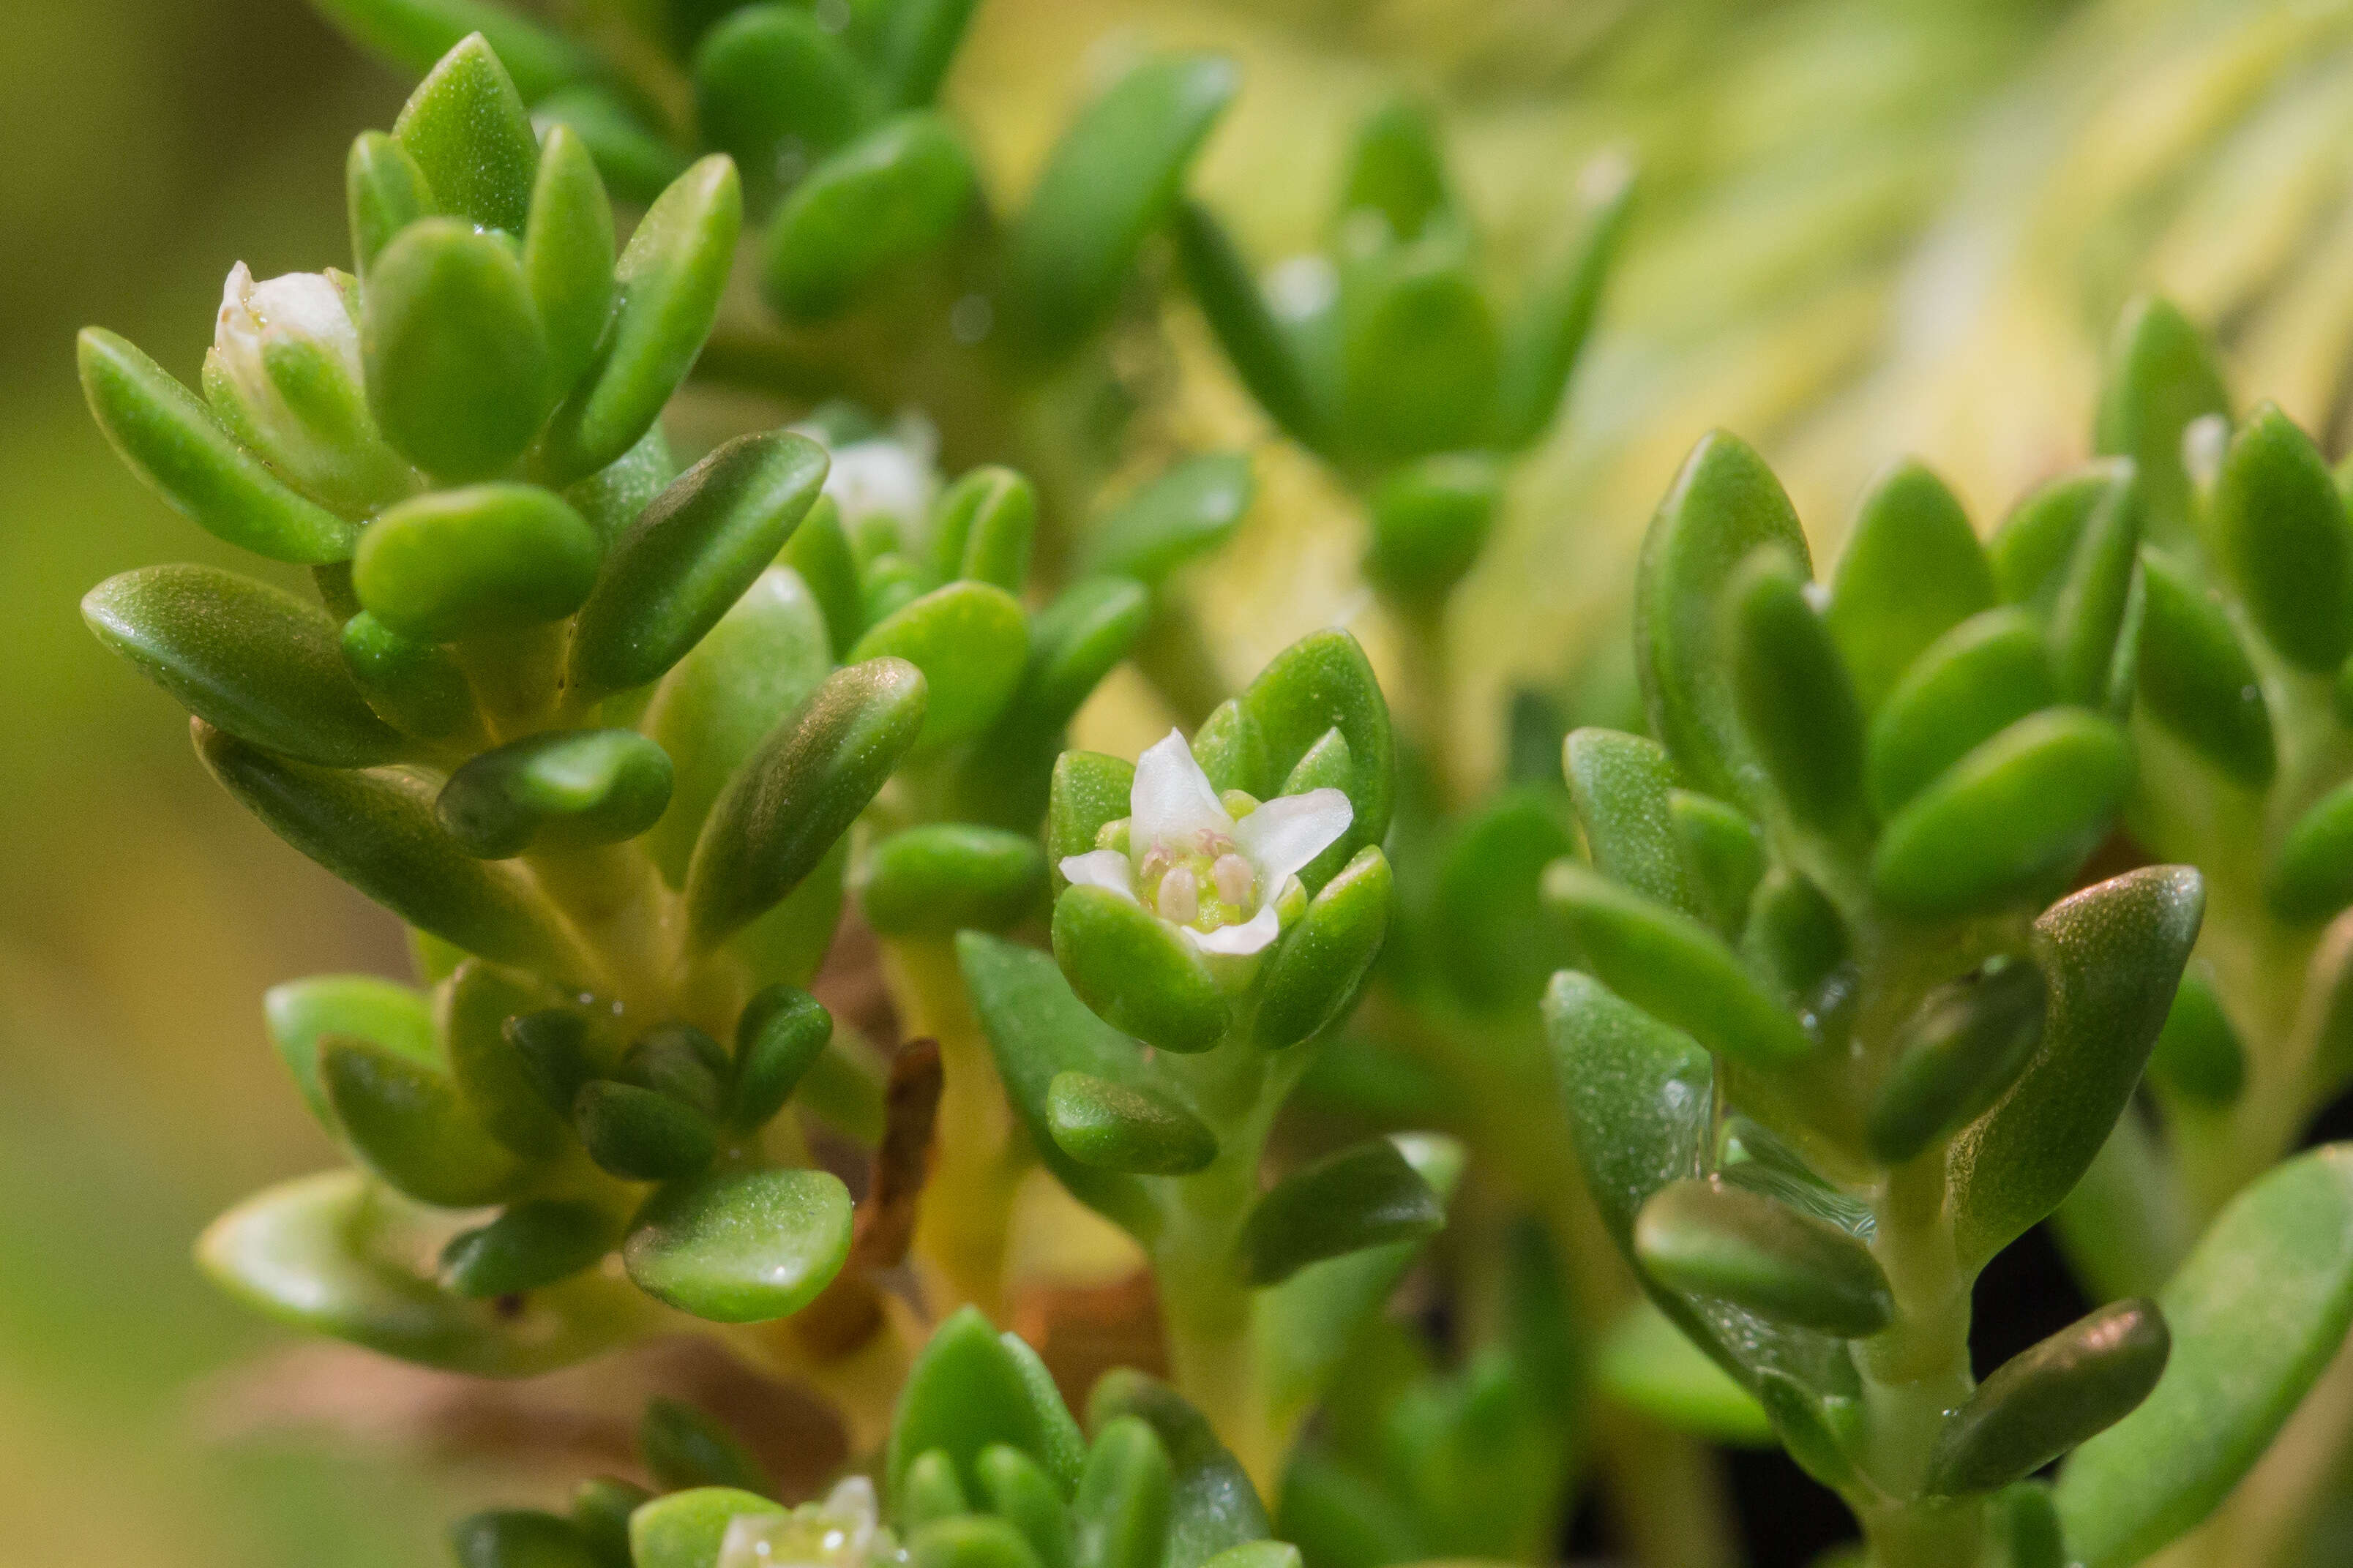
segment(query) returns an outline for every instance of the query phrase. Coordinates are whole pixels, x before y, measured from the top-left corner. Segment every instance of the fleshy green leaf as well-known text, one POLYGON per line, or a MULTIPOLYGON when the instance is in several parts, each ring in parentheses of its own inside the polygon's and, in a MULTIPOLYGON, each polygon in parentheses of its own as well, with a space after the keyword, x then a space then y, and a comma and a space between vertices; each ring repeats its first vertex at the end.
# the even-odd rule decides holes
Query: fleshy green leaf
POLYGON ((1672 1289, 1724 1299, 1769 1319, 1850 1338, 1865 1338, 1888 1325, 1894 1306, 1885 1276, 1867 1247, 1845 1230, 1737 1185, 1684 1178, 1666 1185, 1643 1205, 1632 1233, 1635 1255, 1646 1270, 1672 1289))
POLYGON ((884 936, 944 938, 964 929, 1004 930, 1045 907, 1049 869, 1034 837, 965 823, 936 823, 904 829, 872 845, 862 869, 861 907, 871 927, 884 936))
POLYGON ((1732 950, 1696 920, 1567 861, 1546 872, 1545 896, 1567 919, 1588 967, 1616 992, 1735 1062, 1763 1068, 1803 1059, 1814 1047, 1803 1026, 1757 984, 1732 950))
POLYGON ((964 474, 941 496, 933 511, 932 565, 942 580, 966 579, 987 583, 1018 595, 1026 584, 1038 514, 1037 489, 1027 477, 1003 467, 986 466, 964 474))
POLYGON ((2257 408, 2234 436, 2224 457, 2208 510, 2215 553, 2236 584, 2250 616, 2274 647, 2294 665, 2315 673, 2333 673, 2353 649, 2353 526, 2325 462, 2308 437, 2275 406, 2268 404, 2257 408))
POLYGON ((318 1054, 321 1042, 331 1036, 361 1039, 426 1066, 436 1065, 440 1056, 431 1010, 425 997, 409 987, 371 975, 329 973, 272 986, 264 995, 264 1015, 269 1037, 314 1117, 332 1131, 334 1119, 319 1078, 318 1054))
POLYGON ((782 984, 768 987, 750 999, 739 1016, 728 1118, 730 1124, 742 1131, 755 1130, 774 1117, 823 1054, 832 1037, 833 1020, 828 1011, 806 991, 782 984))
POLYGON ((798 172, 853 136, 873 109, 871 90, 849 47, 810 10, 787 5, 765 4, 740 7, 704 35, 692 60, 697 123, 705 144, 730 154, 757 190, 776 184, 789 185, 798 172))
POLYGON ((1741 570, 1726 587, 1728 626, 1723 633, 1732 664, 1734 698, 1746 741, 1755 749, 1780 805, 1801 824, 1834 833, 1853 823, 1862 803, 1863 711, 1831 631, 1806 599, 1807 582, 1781 552, 1768 546, 1741 570))
POLYGON ((740 437, 718 448, 652 500, 611 546, 604 572, 581 609, 568 659, 571 684, 588 690, 621 689, 654 681, 704 638, 766 569, 818 495, 828 463, 818 443, 786 430, 740 437))
POLYGON ((410 923, 464 949, 499 961, 575 972, 580 962, 571 942, 552 921, 534 889, 519 870, 475 859, 452 842, 433 816, 429 782, 404 772, 333 773, 278 758, 199 722, 195 736, 199 756, 223 786, 295 848, 410 923))
POLYGON ((478 721, 475 700, 462 668, 442 646, 399 635, 363 610, 344 622, 338 643, 344 668, 370 709, 401 731, 427 740, 448 739, 471 728, 478 721))
POLYGON ((676 1399, 658 1398, 649 1402, 638 1426, 638 1447, 652 1479, 667 1492, 702 1487, 727 1487, 748 1492, 772 1495, 776 1485, 763 1465, 725 1426, 701 1410, 676 1399))
POLYGON ((613 213, 604 185, 585 142, 569 128, 558 125, 549 130, 544 142, 522 252, 523 271, 545 333, 549 353, 549 385, 553 393, 570 386, 590 363, 611 314, 615 293, 613 271, 616 259, 613 213))
POLYGON ((599 360, 554 413, 542 444, 541 461, 556 479, 568 480, 599 469, 630 449, 643 437, 690 370, 712 326, 742 223, 742 189, 732 161, 715 154, 697 162, 666 189, 639 223, 616 266, 619 301, 599 360))
POLYGON ((1911 800, 1886 826, 1873 858, 1873 886, 1881 898, 1900 911, 1923 917, 1957 915, 1997 906, 2043 878, 2073 867, 2107 835, 2131 784, 2135 763, 2129 743, 2113 722, 2078 709, 2052 709, 2031 714, 1975 748, 1911 800))
POLYGON ((1887 819, 1979 744, 2058 699, 2047 645, 2033 616, 2021 610, 2004 607, 1972 616, 1940 637, 1921 653, 1880 706, 1871 724, 1868 744, 1867 777, 1873 807, 1887 819))
POLYGON ((533 121, 543 132, 559 124, 578 135, 588 149, 604 181, 618 198, 640 206, 649 205, 685 169, 687 161, 660 132, 649 127, 637 110, 614 92, 590 84, 580 84, 560 89, 533 103, 533 121))
POLYGON ((1444 1228, 1444 1202, 1388 1139, 1374 1139, 1341 1151, 1291 1174, 1260 1199, 1243 1223, 1237 1245, 1244 1277, 1255 1285, 1277 1284, 1307 1265, 1374 1247, 1423 1239, 1444 1228))
POLYGON ((93 416, 121 459, 168 504, 217 537, 268 558, 311 565, 350 559, 357 535, 355 527, 285 485, 263 461, 240 447, 202 402, 132 344, 114 333, 90 327, 77 338, 80 380, 93 416))
POLYGON ((1973 1268, 2053 1210, 2089 1166, 2126 1103, 2164 1022, 2203 913, 2204 884, 2195 869, 2176 866, 2144 868, 2087 889, 2049 908, 2035 923, 2032 957, 2050 986, 2042 1041, 2006 1096, 1954 1142, 1950 1160, 1957 1243, 1963 1268, 1973 1268))
POLYGON ((1178 197, 1185 171, 1240 84, 1232 63, 1209 55, 1175 55, 1145 60, 1078 113, 1063 131, 1007 241, 1008 281, 1038 338, 1050 351, 1062 352, 1097 327, 1109 313, 1145 235, 1166 217, 1178 197))
POLYGON ((603 549, 596 532, 578 513, 550 491, 522 484, 494 483, 429 493, 390 508, 365 531, 353 570, 353 587, 368 612, 395 632, 427 642, 447 641, 564 618, 580 605, 595 582, 603 549))
POLYGON ((1354 809, 1348 830, 1304 875, 1311 892, 1320 884, 1316 867, 1335 871, 1363 847, 1381 843, 1387 834, 1395 800, 1394 745, 1388 706, 1361 646, 1346 632, 1328 629, 1302 638, 1277 655, 1242 693, 1239 704, 1264 746, 1267 763, 1274 778, 1284 778, 1329 731, 1336 729, 1346 745, 1351 766, 1343 788, 1354 809))
POLYGON ((1811 570, 1803 535, 1785 492, 1760 457, 1737 438, 1719 430, 1704 438, 1688 458, 1646 534, 1638 572, 1635 611, 1636 663, 1653 731, 1694 784, 1711 793, 1742 800, 1753 792, 1760 766, 1739 728, 1728 666, 1718 648, 1719 598, 1733 572, 1760 545, 1780 545, 1803 570, 1811 570))
POLYGON ((1098 1433, 1123 1415, 1136 1415, 1151 1425, 1168 1455, 1173 1468, 1169 1522, 1161 1561, 1164 1568, 1198 1568, 1216 1555, 1245 1543, 1263 1540, 1270 1531, 1264 1509, 1242 1468, 1219 1442, 1207 1420, 1173 1390, 1145 1373, 1124 1368, 1112 1371, 1098 1380, 1088 1400, 1088 1425, 1098 1433))
POLYGON ((2166 1322, 2155 1302, 2137 1298, 2107 1305, 2017 1355, 1995 1371, 1947 1422, 1930 1461, 1930 1489, 1950 1495, 1989 1491, 2019 1480, 2128 1415, 2157 1385, 2171 1348, 2166 1322))
POLYGON ((2265 897, 2273 910, 2290 921, 2313 921, 2328 918, 2353 900, 2353 783, 2338 785, 2312 805, 2288 829, 2273 854, 2265 877, 2265 897))
POLYGON ((543 1511, 522 1510, 492 1510, 473 1514, 459 1521, 449 1531, 451 1552, 459 1568, 598 1568, 587 1544, 571 1521, 543 1511))
POLYGON ((1188 1054, 1208 1050, 1222 1041, 1232 1019, 1228 1003, 1201 953, 1179 934, 1177 928, 1143 909, 1134 898, 1090 886, 1068 888, 1056 902, 1052 921, 1053 952, 1073 992, 1106 1023, 1158 1048, 1188 1054))
POLYGON ((2119 490, 2137 484, 2137 473, 2128 459, 2099 459, 2044 484, 2021 500, 1997 530, 1987 550, 2002 601, 2048 615, 2053 606, 2063 578, 2089 519, 2119 490))
POLYGON ((651 1295, 691 1315, 720 1322, 757 1322, 787 1316, 807 1305, 839 1272, 848 1255, 852 1222, 851 1198, 839 1180, 828 1173, 805 1170, 730 1170, 659 1189, 637 1215, 622 1252, 631 1279, 651 1295))
POLYGON ((1564 744, 1564 770, 1593 865, 1612 879, 1688 913, 1702 910, 1701 889, 1694 883, 1674 829, 1671 796, 1680 779, 1662 747, 1649 739, 1606 729, 1586 728, 1570 732, 1564 744))
MULTIPOLYGON (((450 1073, 472 1112, 493 1137, 518 1154, 539 1159, 558 1154, 569 1143, 568 1129, 557 1108, 568 1109, 577 1079, 559 1097, 551 1097, 509 1031, 510 1020, 547 1009, 560 998, 557 991, 520 972, 501 969, 478 959, 466 959, 438 994, 438 1026, 450 1073)), ((580 1016, 567 1011, 555 1016, 578 1021, 580 1016)))
POLYGON ((2031 961, 2017 961, 1985 970, 1930 993, 1899 1037, 1894 1063, 1874 1095, 1865 1125, 1865 1140, 1873 1156, 1891 1167, 1908 1161, 1938 1138, 1987 1111, 2023 1069, 2042 1040, 2049 990, 2041 972, 2031 961))
POLYGON ((619 1239, 622 1228, 617 1218, 593 1203, 543 1198, 511 1206, 494 1221, 455 1237, 440 1257, 441 1279, 452 1292, 470 1300, 491 1299, 537 1289, 580 1273, 599 1260, 619 1239))
POLYGON ((2183 465, 2182 437, 2189 424, 2209 415, 2230 418, 2231 400, 2208 346, 2197 330, 2169 300, 2144 295, 2127 303, 2111 339, 2094 426, 2096 450, 2130 458, 2137 467, 2155 533, 2167 540, 2180 536, 2191 501, 2191 480, 2183 465))
POLYGON ((1635 183, 1633 165, 1620 153, 1604 153, 1578 173, 1576 224, 1567 245, 1533 283, 1505 339, 1497 436, 1506 450, 1525 447, 1543 436, 1561 406, 1597 314, 1607 277, 1616 258, 1632 205, 1635 183))
POLYGON ((913 1530, 907 1550, 913 1568, 1040 1568, 1039 1558, 1019 1531, 1007 1521, 986 1515, 957 1515, 930 1519, 916 1527, 917 1510, 911 1510, 908 1523, 913 1530))
POLYGON ((777 1503, 760 1494, 723 1487, 704 1487, 661 1496, 638 1509, 629 1518, 629 1546, 635 1568, 718 1568, 730 1523, 740 1515, 772 1515, 783 1511, 777 1503))
POLYGON ((848 310, 880 275, 939 246, 957 224, 974 197, 975 174, 961 135, 942 115, 920 110, 887 120, 826 158, 792 190, 761 241, 760 272, 765 297, 786 320, 815 323, 848 310))
POLYGON ((1767 868, 1765 847, 1757 826, 1737 809, 1696 792, 1675 789, 1669 792, 1669 815, 1683 862, 1701 895, 1701 906, 1710 923, 1722 934, 1736 941, 1745 929, 1754 895, 1767 868))
POLYGON ((2227 614, 2188 573, 2154 551, 2143 552, 2147 599, 2137 666, 2136 695, 2149 713, 2233 781, 2252 789, 2268 785, 2276 766, 2273 725, 2257 673, 2227 614))
POLYGON ((1046 1098, 1046 1117, 1055 1145, 1075 1161, 1096 1169, 1136 1174, 1181 1175, 1206 1168, 1218 1155, 1218 1142, 1213 1132, 1187 1110, 1156 1089, 1116 1084, 1082 1072, 1062 1071, 1050 1079, 1046 1098))
POLYGON ((1430 219, 1452 206, 1437 126, 1420 104, 1399 97, 1375 108, 1359 124, 1344 178, 1338 215, 1342 224, 1358 211, 1377 214, 1394 238, 1407 242, 1418 237, 1430 219))
POLYGON ((1068 1506, 1059 1485, 1034 1458, 1008 1444, 994 1444, 981 1451, 975 1467, 988 1510, 1017 1528, 1041 1568, 1073 1568, 1071 1528, 1068 1506))
POLYGON ((518 237, 524 233, 539 150, 521 94, 491 45, 480 33, 462 38, 438 61, 409 98, 394 125, 393 136, 416 161, 435 194, 438 209, 480 228, 502 230, 518 237))
POLYGON ((2063 1472, 2057 1498, 2069 1547, 2090 1568, 2119 1568, 2143 1560, 2205 1518, 2255 1462, 2340 1345, 2353 1314, 2353 1147, 2339 1142, 2306 1152, 2259 1178, 2225 1208, 2158 1298, 2174 1351, 2155 1389, 2132 1415, 2084 1445, 2063 1472))
POLYGON ((1134 766, 1128 760, 1097 752, 1077 751, 1062 752, 1055 763, 1051 777, 1046 836, 1047 849, 1057 895, 1066 885, 1059 870, 1060 859, 1096 848, 1098 835, 1107 824, 1129 816, 1134 766))
POLYGON ((452 773, 436 801, 437 816, 467 852, 487 858, 507 858, 537 847, 574 847, 613 843, 637 836, 659 818, 670 798, 672 765, 658 745, 631 730, 550 731, 480 753, 452 773))
POLYGON ((433 194, 423 173, 406 151, 387 133, 371 131, 362 132, 353 142, 346 162, 346 200, 355 270, 366 275, 382 250, 402 228, 434 211, 433 194))
POLYGON ((1073 1499, 1080 1558, 1097 1568, 1156 1568, 1161 1562, 1169 1519, 1172 1484, 1170 1458, 1153 1427, 1139 1417, 1126 1414, 1099 1425, 1073 1499))
POLYGON ((1554 793, 1522 787, 1504 791, 1484 805, 1446 847, 1431 900, 1428 931, 1446 982, 1462 1000, 1475 1007, 1495 1010, 1525 1007, 1539 996, 1550 974, 1570 960, 1566 928, 1543 903, 1540 884, 1545 867, 1574 851, 1574 839, 1554 793))
POLYGON ((1875 713, 1924 650, 1965 620, 1994 606, 1998 598, 1990 567, 1959 501, 1935 474, 1916 461, 1905 460, 1878 475, 1865 493, 1834 572, 1827 619, 1864 710, 1875 713))
POLYGON ((2152 1079, 2190 1101, 2221 1109, 2233 1103, 2245 1088, 2248 1070, 2245 1048, 2224 1012, 2209 971, 2202 962, 2193 963, 2184 973, 2147 1066, 2152 1079))
POLYGON ((2127 628, 2138 561, 2141 512, 2137 478, 2126 465, 2119 464, 2120 471, 2085 517, 2057 582, 2048 612, 2053 673, 2062 700, 2092 707, 2102 706, 2109 692, 2119 641, 2127 628))
POLYGON ((1493 428, 1501 373, 1502 347, 1493 311, 1452 237, 1434 234, 1419 244, 1365 263, 1349 275, 1342 294, 1342 432, 1346 442, 1375 460, 1406 459, 1480 444, 1493 428))
POLYGON ((711 1164, 718 1151, 718 1129, 704 1111, 649 1087, 599 1079, 583 1085, 572 1107, 575 1130, 590 1157, 603 1171, 629 1181, 664 1181, 692 1176, 711 1164))
POLYGON ((976 1465, 983 1451, 1000 1443, 1032 1457, 1067 1493, 1078 1481, 1083 1442, 1050 1380, 1041 1384, 1030 1376, 1011 1336, 999 1336, 977 1310, 967 1306, 944 1320, 916 1358, 902 1388, 884 1456, 887 1495, 897 1500, 910 1469, 920 1456, 938 1450, 949 1458, 961 1488, 968 1493, 978 1489, 976 1465))
POLYGON ((420 1201, 445 1207, 466 1207, 494 1200, 511 1185, 520 1169, 513 1155, 487 1134, 442 1068, 361 1039, 327 1037, 318 1050, 320 1080, 336 1121, 357 1156, 383 1180, 420 1201))
POLYGON ((197 564, 140 568, 111 578, 83 596, 83 620, 98 637, 199 718, 248 742, 301 761, 334 768, 365 767, 391 761, 404 749, 401 738, 372 712, 343 665, 336 626, 322 612, 279 588, 197 564))
POLYGON ((1251 463, 1248 454, 1234 452, 1199 455, 1170 467, 1088 530, 1079 550, 1080 571, 1089 574, 1113 574, 1156 586, 1179 566, 1219 549, 1232 537, 1256 495, 1251 463))
POLYGON ((1378 847, 1363 848, 1321 889, 1279 942, 1266 973, 1253 1027, 1260 1046, 1277 1050, 1312 1038, 1340 1021, 1353 1003, 1388 931, 1395 882, 1388 861, 1378 847))
POLYGON ((641 1312, 628 1287, 592 1273, 510 1301, 467 1301, 415 1272, 413 1238, 398 1233, 417 1215, 354 1171, 340 1170, 281 1184, 250 1198, 210 1225, 196 1245, 197 1261, 213 1281, 262 1314, 300 1330, 341 1339, 410 1362, 478 1375, 524 1376, 563 1366, 609 1348, 635 1333, 641 1312))
POLYGON ((1198 202, 1182 201, 1176 209, 1174 226, 1179 257, 1189 289, 1243 386, 1282 430, 1311 448, 1321 448, 1328 438, 1325 411, 1319 407, 1306 369, 1289 334, 1276 319, 1248 263, 1216 216, 1198 202))
POLYGON ((982 732, 1002 713, 1023 673, 1028 649, 1028 624, 1018 600, 989 583, 954 582, 916 598, 870 628, 846 656, 846 663, 887 658, 904 660, 921 671, 930 691, 919 744, 931 751, 982 732))
POLYGON ((876 794, 914 740, 923 722, 925 681, 915 667, 896 658, 878 658, 837 670, 745 761, 710 811, 688 869, 685 890, 692 939, 705 946, 713 944, 784 898, 813 870, 876 794))
POLYGON ((1502 468, 1485 453, 1448 453, 1427 458, 1387 477, 1370 497, 1371 543, 1365 564, 1366 574, 1385 593, 1405 604, 1437 606, 1469 572, 1490 536, 1502 499, 1502 468))
POLYGON ((522 261, 509 244, 457 218, 427 216, 402 230, 375 258, 365 285, 362 332, 370 404, 385 434, 405 456, 446 482, 461 482, 495 477, 514 461, 539 429, 554 391, 549 342, 522 261))
POLYGON ((1091 695, 1144 633, 1151 616, 1150 594, 1141 584, 1123 577, 1089 577, 1073 584, 1030 621, 1028 658, 1020 681, 995 727, 974 745, 960 771, 958 805, 968 816, 1006 827, 1029 830, 1050 805, 1053 773, 1066 727, 1091 695))

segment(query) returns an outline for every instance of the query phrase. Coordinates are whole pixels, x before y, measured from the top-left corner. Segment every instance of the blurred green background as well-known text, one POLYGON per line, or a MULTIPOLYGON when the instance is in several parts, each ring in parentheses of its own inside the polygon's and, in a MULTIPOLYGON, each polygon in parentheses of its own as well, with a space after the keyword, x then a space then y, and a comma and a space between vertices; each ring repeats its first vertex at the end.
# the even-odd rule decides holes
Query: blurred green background
MULTIPOLYGON (((989 0, 952 89, 1003 182, 1018 185, 1072 96, 1140 44, 1219 44, 1245 64, 1247 89, 1198 180, 1263 263, 1315 238, 1354 118, 1400 84, 1448 112, 1457 169, 1506 280, 1543 242, 1584 157, 1628 142, 1647 170, 1642 216, 1568 423, 1518 477, 1506 531, 1463 598, 1461 743, 1492 758, 1503 687, 1575 688, 1616 643, 1631 542, 1684 448, 1713 423, 1740 428, 1778 463, 1825 551, 1868 473, 1905 450, 1940 465, 1989 527, 2000 499, 2082 451, 2099 338, 2132 288, 2160 282, 2221 333, 2245 388, 2266 388, 2341 449, 2353 330, 2353 51, 2347 6, 2189 0, 1816 0, 1776 5, 1691 0, 989 0)), ((351 1390, 306 1420, 303 1380, 349 1378, 352 1363, 313 1366, 205 1285, 187 1258, 201 1225, 239 1194, 329 1160, 261 1040, 258 996, 269 983, 322 969, 400 967, 392 924, 267 837, 201 774, 174 707, 83 633, 74 606, 89 584, 137 563, 226 555, 138 488, 89 424, 72 374, 71 331, 92 321, 126 332, 193 380, 227 268, 240 258, 263 276, 343 261, 342 153, 356 128, 389 123, 403 84, 355 55, 294 0, 77 0, 8 6, 0 55, 0 679, 13 718, 0 760, 0 1556, 25 1568, 112 1562, 315 1568, 438 1562, 441 1521, 513 1480, 414 1436, 434 1427, 430 1384, 351 1390)), ((1229 563, 1199 586, 1241 669, 1305 628, 1357 612, 1351 527, 1311 468, 1274 456, 1263 505, 1229 563)), ((1203 445, 1255 432, 1181 301, 1168 320, 1183 369, 1168 423, 1203 445)))

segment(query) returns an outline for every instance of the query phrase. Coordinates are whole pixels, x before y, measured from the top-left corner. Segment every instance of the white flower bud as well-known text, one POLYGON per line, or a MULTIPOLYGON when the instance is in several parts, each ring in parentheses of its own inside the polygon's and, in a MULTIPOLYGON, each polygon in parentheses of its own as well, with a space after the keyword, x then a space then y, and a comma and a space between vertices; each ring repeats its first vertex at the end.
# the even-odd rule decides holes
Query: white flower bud
POLYGON ((416 476, 382 438, 367 405, 359 330, 336 279, 321 273, 293 273, 258 282, 241 261, 227 275, 204 380, 206 394, 224 423, 290 482, 341 513, 362 516, 416 489, 416 476))

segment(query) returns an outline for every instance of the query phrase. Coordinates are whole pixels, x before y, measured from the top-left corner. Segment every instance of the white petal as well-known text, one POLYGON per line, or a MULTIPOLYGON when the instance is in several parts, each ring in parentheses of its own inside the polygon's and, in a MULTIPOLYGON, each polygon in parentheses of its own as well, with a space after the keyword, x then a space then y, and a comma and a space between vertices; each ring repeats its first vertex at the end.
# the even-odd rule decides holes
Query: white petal
POLYGON ((1134 900, 1133 871, 1127 857, 1117 850, 1102 849, 1065 858, 1059 862, 1059 868, 1065 879, 1073 885, 1104 889, 1134 900))
POLYGON ((1268 801, 1236 825, 1232 834, 1240 850, 1259 870, 1261 887, 1271 900, 1272 891, 1345 833, 1353 818, 1353 805, 1343 791, 1328 787, 1268 801))
POLYGON ((1180 731, 1172 729, 1169 736, 1144 752, 1137 762, 1131 795, 1131 848, 1139 858, 1155 844, 1187 850, 1198 833, 1232 834, 1235 827, 1180 731))
POLYGON ((1254 954, 1268 947, 1281 932, 1281 921, 1271 902, 1262 906, 1249 921, 1224 926, 1205 934, 1189 926, 1178 928, 1205 953, 1232 956, 1254 954))

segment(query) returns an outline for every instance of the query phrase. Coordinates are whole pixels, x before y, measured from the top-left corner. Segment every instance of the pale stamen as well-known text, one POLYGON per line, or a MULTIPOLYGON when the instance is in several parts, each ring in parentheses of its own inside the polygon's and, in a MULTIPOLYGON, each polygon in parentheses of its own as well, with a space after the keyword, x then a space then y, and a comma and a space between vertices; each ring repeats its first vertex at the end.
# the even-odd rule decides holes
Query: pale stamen
POLYGON ((1197 877, 1191 867, 1180 864, 1172 868, 1161 880, 1157 895, 1157 913, 1164 919, 1178 924, 1191 924, 1199 915, 1199 888, 1197 877))

